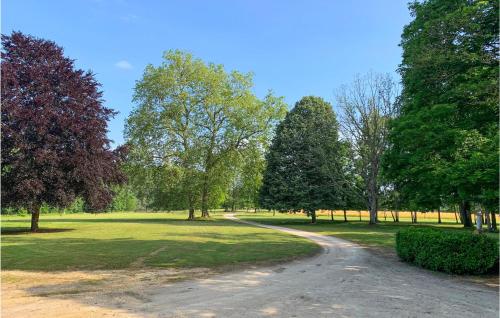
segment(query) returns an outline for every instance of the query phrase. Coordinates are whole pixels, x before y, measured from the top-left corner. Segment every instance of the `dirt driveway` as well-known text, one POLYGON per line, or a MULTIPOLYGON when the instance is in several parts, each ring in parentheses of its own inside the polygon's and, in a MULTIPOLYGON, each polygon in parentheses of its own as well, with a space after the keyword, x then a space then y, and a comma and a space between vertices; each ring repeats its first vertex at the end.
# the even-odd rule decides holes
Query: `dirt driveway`
MULTIPOLYGON (((323 247, 325 251, 317 256, 280 265, 216 274, 201 269, 179 272, 171 270, 128 273, 124 271, 79 273, 79 279, 63 274, 58 276, 61 281, 41 286, 32 280, 32 287, 28 288, 26 282, 8 283, 2 283, 2 317, 235 317, 498 317, 498 289, 466 282, 448 275, 434 273, 416 268, 397 261, 372 254, 356 244, 332 237, 291 229, 244 222, 283 231, 311 239, 323 247), (174 282, 178 278, 191 278, 174 282)), ((226 216, 236 221, 232 215, 226 216)))

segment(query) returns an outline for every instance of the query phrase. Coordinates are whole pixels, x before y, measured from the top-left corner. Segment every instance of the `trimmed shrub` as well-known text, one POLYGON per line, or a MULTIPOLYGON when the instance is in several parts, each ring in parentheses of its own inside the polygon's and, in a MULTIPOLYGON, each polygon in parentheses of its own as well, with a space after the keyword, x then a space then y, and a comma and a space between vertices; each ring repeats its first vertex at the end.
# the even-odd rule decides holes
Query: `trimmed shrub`
POLYGON ((425 228, 409 227, 409 228, 398 231, 396 235, 396 248, 398 256, 405 261, 431 270, 457 274, 481 274, 490 271, 498 262, 499 253, 497 240, 484 234, 479 234, 471 232, 459 231, 449 231, 430 228, 425 228))

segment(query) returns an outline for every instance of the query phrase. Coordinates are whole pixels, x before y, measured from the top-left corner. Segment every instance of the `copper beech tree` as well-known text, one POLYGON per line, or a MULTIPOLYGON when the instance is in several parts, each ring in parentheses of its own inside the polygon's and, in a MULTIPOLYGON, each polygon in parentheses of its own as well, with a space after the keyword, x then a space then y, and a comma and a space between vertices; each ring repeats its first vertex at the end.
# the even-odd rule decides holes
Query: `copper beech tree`
POLYGON ((112 199, 111 185, 123 182, 125 178, 119 168, 121 154, 125 149, 119 148, 113 152, 110 148, 110 141, 106 136, 108 121, 116 112, 103 106, 102 92, 92 73, 75 68, 72 60, 63 55, 63 49, 53 42, 28 36, 17 31, 8 36, 2 35, 1 90, 2 107, 1 112, 1 140, 2 144, 1 163, 2 190, 1 197, 3 206, 27 208, 32 215, 31 231, 37 231, 40 207, 44 203, 54 206, 64 207, 70 204, 78 197, 82 197, 90 210, 106 209, 112 199))

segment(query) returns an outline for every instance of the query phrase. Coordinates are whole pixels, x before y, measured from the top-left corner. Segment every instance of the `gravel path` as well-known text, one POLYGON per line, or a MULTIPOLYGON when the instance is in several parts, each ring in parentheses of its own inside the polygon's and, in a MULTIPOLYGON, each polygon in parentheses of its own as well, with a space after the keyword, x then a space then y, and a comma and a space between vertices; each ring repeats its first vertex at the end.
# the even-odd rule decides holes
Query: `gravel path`
POLYGON ((143 313, 148 313, 161 317, 366 317, 498 317, 499 298, 498 290, 460 281, 447 275, 433 273, 371 254, 356 244, 336 238, 309 232, 239 220, 232 215, 226 215, 227 219, 282 231, 310 239, 321 245, 325 251, 316 257, 271 267, 226 274, 198 280, 179 283, 155 291, 151 294, 151 302, 142 308, 143 313))

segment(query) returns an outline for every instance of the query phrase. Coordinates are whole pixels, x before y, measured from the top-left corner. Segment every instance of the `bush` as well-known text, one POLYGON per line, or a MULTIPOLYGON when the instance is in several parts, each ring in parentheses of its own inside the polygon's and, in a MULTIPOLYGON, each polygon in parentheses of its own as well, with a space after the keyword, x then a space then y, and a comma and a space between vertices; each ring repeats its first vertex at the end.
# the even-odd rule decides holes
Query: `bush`
POLYGON ((457 274, 481 274, 490 271, 498 262, 498 241, 495 239, 484 234, 479 234, 471 232, 459 231, 445 231, 437 229, 410 227, 409 228, 398 231, 396 235, 396 249, 398 254, 401 259, 407 262, 412 263, 431 270, 457 274))

